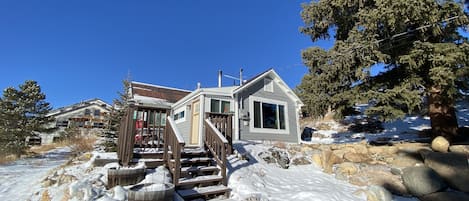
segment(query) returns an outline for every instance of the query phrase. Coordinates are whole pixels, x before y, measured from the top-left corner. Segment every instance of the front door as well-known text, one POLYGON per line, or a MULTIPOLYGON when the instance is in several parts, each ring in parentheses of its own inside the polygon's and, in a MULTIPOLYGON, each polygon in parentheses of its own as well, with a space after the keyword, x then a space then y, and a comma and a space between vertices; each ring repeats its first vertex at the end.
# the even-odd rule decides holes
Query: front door
POLYGON ((198 145, 199 143, 199 130, 200 124, 199 126, 200 114, 200 103, 198 100, 192 103, 192 110, 191 133, 190 144, 193 145, 198 145))

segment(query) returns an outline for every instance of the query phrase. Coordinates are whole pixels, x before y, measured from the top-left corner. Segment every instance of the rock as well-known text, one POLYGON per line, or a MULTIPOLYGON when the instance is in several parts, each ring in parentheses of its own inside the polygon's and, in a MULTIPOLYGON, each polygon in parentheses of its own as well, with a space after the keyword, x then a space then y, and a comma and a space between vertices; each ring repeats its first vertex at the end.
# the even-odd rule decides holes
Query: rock
POLYGON ((285 169, 288 169, 289 167, 290 160, 288 156, 287 152, 284 151, 279 149, 270 148, 269 150, 272 154, 272 155, 276 160, 277 164, 281 167, 285 169))
POLYGON ((257 155, 266 162, 269 163, 275 163, 276 161, 275 159, 270 152, 266 152, 265 151, 261 152, 257 155))
POLYGON ((464 192, 469 193, 469 169, 467 156, 462 154, 452 153, 447 153, 429 152, 424 155, 425 161, 425 165, 431 168, 436 172, 448 183, 450 187, 464 192))
POLYGON ((336 155, 331 151, 323 151, 322 154, 322 166, 324 170, 324 172, 329 173, 329 174, 332 173, 332 168, 334 164, 337 164, 343 162, 343 160, 336 155))
POLYGON ((57 182, 59 186, 63 184, 70 183, 71 183, 71 182, 76 180, 76 177, 72 175, 63 175, 59 176, 59 177, 57 182))
POLYGON ((344 156, 343 156, 346 161, 357 163, 363 162, 368 160, 369 159, 366 155, 362 154, 355 153, 349 152, 350 153, 345 153, 344 156))
POLYGON ((322 158, 322 153, 321 151, 317 151, 313 153, 312 152, 311 159, 315 165, 321 168, 323 168, 322 163, 323 165, 322 158))
POLYGON ((465 154, 468 155, 469 153, 469 145, 453 145, 449 147, 449 151, 455 153, 465 154))
POLYGON ((438 192, 422 196, 420 199, 422 201, 460 201, 469 200, 469 194, 455 191, 447 191, 445 192, 438 192))
POLYGON ((374 185, 381 186, 385 188, 392 193, 397 195, 408 196, 409 194, 407 190, 402 181, 401 176, 397 175, 393 175, 385 166, 378 166, 372 165, 374 166, 369 166, 361 167, 358 173, 350 176, 348 181, 352 184, 360 186, 369 186, 374 185))
POLYGON ((367 200, 370 201, 392 201, 392 195, 389 191, 384 188, 380 186, 375 185, 371 185, 373 186, 368 187, 368 190, 369 194, 367 194, 367 200))
POLYGON ((431 144, 431 148, 435 151, 441 152, 445 153, 448 152, 449 145, 449 141, 444 138, 445 137, 439 136, 433 140, 431 144))
POLYGON ((304 157, 297 157, 299 158, 295 158, 292 160, 292 164, 295 165, 307 165, 311 164, 311 161, 310 161, 304 157))
POLYGON ((448 186, 439 175, 429 167, 408 167, 403 169, 402 180, 407 189, 412 195, 420 197, 421 196, 439 191, 444 189, 448 186))
POLYGON ((393 167, 391 167, 391 173, 395 175, 402 175, 403 173, 402 169, 393 167))
POLYGON ((357 165, 353 163, 349 162, 343 162, 345 163, 338 164, 335 169, 335 174, 337 179, 344 180, 348 180, 349 176, 356 174, 359 170, 357 165))
POLYGON ((394 167, 404 168, 407 167, 411 167, 415 166, 419 164, 423 164, 423 160, 420 160, 420 157, 417 158, 417 157, 406 155, 402 155, 400 156, 395 156, 394 159, 389 163, 394 167))
POLYGON ((358 144, 353 144, 353 147, 352 147, 355 151, 355 153, 364 154, 368 154, 368 149, 366 145, 365 144, 361 144, 362 143, 358 144))
POLYGON ((372 146, 368 148, 368 152, 371 154, 375 153, 376 154, 394 154, 398 152, 398 148, 394 146, 372 146))

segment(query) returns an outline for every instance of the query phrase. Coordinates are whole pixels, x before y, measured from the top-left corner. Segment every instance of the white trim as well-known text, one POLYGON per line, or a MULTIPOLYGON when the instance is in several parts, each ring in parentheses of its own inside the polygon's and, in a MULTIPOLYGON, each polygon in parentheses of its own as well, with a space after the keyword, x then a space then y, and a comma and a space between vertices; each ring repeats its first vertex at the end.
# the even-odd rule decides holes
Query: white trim
POLYGON ((234 105, 234 125, 234 140, 239 140, 239 125, 240 119, 239 115, 240 111, 239 104, 238 96, 236 94, 233 99, 234 105))
POLYGON ((174 119, 174 115, 179 113, 183 111, 184 111, 184 117, 182 118, 180 118, 176 120, 174 120, 176 124, 177 123, 178 124, 185 121, 187 116, 186 106, 180 108, 176 110, 175 109, 172 115, 172 119, 174 119))
POLYGON ((300 143, 301 141, 301 137, 300 122, 299 118, 301 110, 301 105, 300 107, 297 103, 296 105, 296 115, 295 113, 297 132, 297 143, 300 143))
MULTIPOLYGON (((260 133, 279 134, 289 134, 289 127, 288 106, 287 102, 276 100, 258 97, 254 96, 250 96, 249 99, 249 103, 250 123, 249 128, 251 133, 260 133), (276 129, 262 128, 255 128, 254 125, 254 101, 257 101, 262 103, 266 103, 280 105, 284 106, 284 117, 285 129, 279 129, 281 128, 276 129)), ((277 111, 277 119, 279 119, 279 114, 277 111)), ((261 115, 261 125, 262 123, 262 113, 261 115)))
POLYGON ((204 126, 203 121, 205 117, 205 112, 204 114, 205 109, 205 105, 204 103, 205 99, 205 95, 201 95, 199 98, 199 132, 199 140, 198 142, 199 146, 202 145, 204 132, 203 131, 204 126))
POLYGON ((281 89, 286 92, 287 96, 289 97, 296 103, 300 106, 304 105, 302 101, 301 100, 281 78, 272 68, 264 73, 253 80, 250 81, 246 84, 239 87, 234 90, 233 89, 233 94, 236 94, 251 86, 259 81, 268 75, 270 75, 273 80, 274 81, 278 84, 281 89))

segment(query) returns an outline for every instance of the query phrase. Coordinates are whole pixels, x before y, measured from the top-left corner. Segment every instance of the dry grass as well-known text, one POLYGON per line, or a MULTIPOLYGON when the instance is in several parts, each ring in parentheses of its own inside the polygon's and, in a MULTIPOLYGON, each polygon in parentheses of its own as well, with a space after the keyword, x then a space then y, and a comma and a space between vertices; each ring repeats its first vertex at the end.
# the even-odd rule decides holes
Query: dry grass
POLYGON ((4 164, 9 163, 18 159, 16 155, 0 155, 0 164, 4 164))
POLYGON ((93 147, 96 141, 97 140, 95 136, 81 136, 73 139, 72 140, 70 143, 71 149, 72 147, 72 152, 77 153, 82 153, 91 151, 95 148, 93 147))
POLYGON ((42 201, 51 201, 51 200, 48 190, 46 190, 42 193, 41 200, 42 201))

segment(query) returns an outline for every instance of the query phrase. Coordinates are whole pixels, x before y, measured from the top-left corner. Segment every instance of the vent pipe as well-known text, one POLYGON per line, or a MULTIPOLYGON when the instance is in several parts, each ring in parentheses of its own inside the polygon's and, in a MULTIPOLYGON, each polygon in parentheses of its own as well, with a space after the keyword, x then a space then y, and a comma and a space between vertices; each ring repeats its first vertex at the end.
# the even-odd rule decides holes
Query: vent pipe
POLYGON ((199 82, 197 82, 197 89, 200 89, 201 87, 201 83, 199 82))
POLYGON ((241 67, 240 69, 239 78, 239 82, 240 84, 238 85, 242 86, 243 84, 243 75, 242 77, 243 73, 243 69, 241 67))
POLYGON ((220 69, 218 72, 218 87, 221 88, 222 86, 222 72, 220 69))

